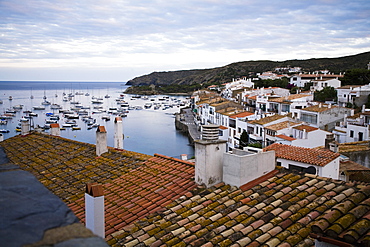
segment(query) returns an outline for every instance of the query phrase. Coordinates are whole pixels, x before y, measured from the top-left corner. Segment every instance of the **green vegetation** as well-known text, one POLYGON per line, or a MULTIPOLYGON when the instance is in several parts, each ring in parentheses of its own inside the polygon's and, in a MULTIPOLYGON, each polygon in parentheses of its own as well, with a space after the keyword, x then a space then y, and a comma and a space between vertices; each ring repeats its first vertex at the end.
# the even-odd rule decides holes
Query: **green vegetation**
MULTIPOLYGON (((370 83, 370 71, 366 69, 367 65, 370 60, 370 52, 355 55, 337 58, 327 58, 300 60, 274 61, 261 60, 259 61, 249 61, 233 63, 225 66, 211 69, 189 70, 162 72, 156 72, 135 78, 127 82, 127 85, 133 85, 127 91, 127 93, 142 94, 148 94, 191 93, 195 90, 206 88, 211 85, 221 85, 225 83, 231 82, 233 78, 256 78, 258 72, 273 71, 277 67, 301 67, 303 71, 308 72, 327 70, 334 73, 346 72, 344 78, 341 79, 343 85, 362 85, 370 83)), ((255 81, 255 87, 278 87, 290 89, 291 93, 296 93, 298 89, 289 83, 288 77, 276 80, 259 80, 255 81)), ((309 85, 306 85, 301 91, 309 90, 309 85)))
POLYGON ((320 91, 315 91, 314 94, 314 100, 317 101, 323 102, 328 101, 336 101, 337 99, 337 91, 332 87, 326 87, 320 91))
POLYGON ((249 136, 247 132, 245 131, 247 130, 243 130, 243 131, 240 137, 239 142, 239 146, 242 150, 242 148, 247 146, 249 142, 249 136))
POLYGON ((342 85, 362 85, 369 84, 370 82, 370 70, 366 69, 360 69, 356 68, 358 69, 353 69, 347 70, 342 79, 341 78, 342 85))

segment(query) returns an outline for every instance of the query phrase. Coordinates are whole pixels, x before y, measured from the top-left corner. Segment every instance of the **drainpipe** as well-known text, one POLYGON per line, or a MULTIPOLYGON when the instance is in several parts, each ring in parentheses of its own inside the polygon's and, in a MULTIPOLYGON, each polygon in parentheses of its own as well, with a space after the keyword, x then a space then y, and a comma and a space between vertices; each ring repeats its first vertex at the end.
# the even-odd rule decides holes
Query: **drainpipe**
POLYGON ((93 233, 105 239, 105 223, 104 200, 104 196, 103 189, 101 184, 93 183, 86 184, 85 203, 85 208, 86 228, 90 229, 93 233))

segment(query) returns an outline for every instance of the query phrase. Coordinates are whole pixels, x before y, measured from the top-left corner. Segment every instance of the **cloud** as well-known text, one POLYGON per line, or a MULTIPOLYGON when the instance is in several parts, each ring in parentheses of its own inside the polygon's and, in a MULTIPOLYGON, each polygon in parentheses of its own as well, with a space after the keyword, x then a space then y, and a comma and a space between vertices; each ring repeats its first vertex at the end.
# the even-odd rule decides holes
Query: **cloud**
POLYGON ((354 54, 370 50, 370 3, 366 0, 357 0, 349 2, 340 0, 289 1, 281 0, 274 1, 240 0, 223 1, 215 0, 175 0, 171 1, 157 0, 145 1, 123 0, 78 1, 62 0, 58 1, 36 0, 2 0, 0 4, 0 69, 42 68, 64 68, 66 72, 73 67, 76 75, 76 66, 81 68, 81 77, 85 71, 94 68, 135 68, 135 72, 149 73, 155 70, 173 70, 222 66, 232 62, 261 59, 280 60, 319 57, 335 57, 354 54))

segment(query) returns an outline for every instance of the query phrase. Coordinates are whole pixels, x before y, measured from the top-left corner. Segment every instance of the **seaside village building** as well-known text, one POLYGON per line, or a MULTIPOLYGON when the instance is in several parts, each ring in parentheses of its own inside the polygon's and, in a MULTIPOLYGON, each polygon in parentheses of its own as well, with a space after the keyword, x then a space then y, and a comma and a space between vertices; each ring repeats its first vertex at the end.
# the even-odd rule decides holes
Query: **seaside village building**
POLYGON ((298 87, 303 87, 308 83, 313 83, 312 90, 320 90, 325 87, 330 86, 336 88, 340 87, 341 85, 340 78, 344 77, 345 76, 341 74, 337 75, 329 73, 320 73, 316 72, 316 73, 303 74, 301 73, 297 75, 290 77, 290 83, 293 84, 298 87))
MULTIPOLYGON (((324 148, 305 148, 276 143, 257 151, 227 149, 227 141, 219 138, 219 125, 210 124, 202 126, 201 139, 195 140, 195 163, 158 154, 152 156, 105 146, 107 132, 104 128, 96 129, 97 145, 83 143, 56 136, 33 132, 13 137, 0 142, 1 149, 0 180, 0 212, 1 225, 0 240, 8 246, 221 246, 370 246, 370 182, 349 181, 359 175, 354 170, 340 171, 340 158, 332 135, 326 139, 324 148), (339 180, 340 176, 347 181, 339 180)), ((286 121, 284 116, 276 121, 286 121)))

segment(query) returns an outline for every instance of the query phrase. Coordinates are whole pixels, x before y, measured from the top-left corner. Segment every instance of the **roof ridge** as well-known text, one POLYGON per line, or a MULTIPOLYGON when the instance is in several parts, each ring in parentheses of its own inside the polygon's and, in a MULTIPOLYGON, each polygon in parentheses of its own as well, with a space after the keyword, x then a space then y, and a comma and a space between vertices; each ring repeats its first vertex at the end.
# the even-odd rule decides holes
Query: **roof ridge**
POLYGON ((189 161, 182 160, 177 158, 172 157, 161 154, 156 153, 155 152, 154 157, 159 157, 170 160, 182 163, 194 167, 194 163, 189 161))

